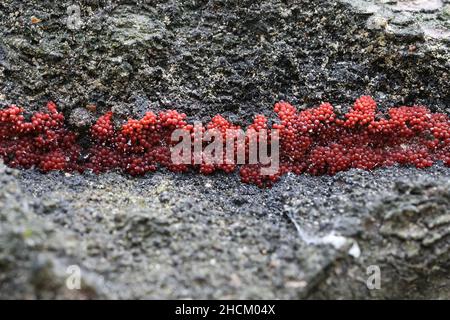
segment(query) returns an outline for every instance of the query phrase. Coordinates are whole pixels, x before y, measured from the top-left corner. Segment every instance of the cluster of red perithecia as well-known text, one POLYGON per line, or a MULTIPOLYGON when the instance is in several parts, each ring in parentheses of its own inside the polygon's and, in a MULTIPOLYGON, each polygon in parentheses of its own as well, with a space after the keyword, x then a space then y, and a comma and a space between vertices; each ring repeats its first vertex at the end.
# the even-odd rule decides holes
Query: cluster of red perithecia
MULTIPOLYGON (((140 120, 132 119, 116 129, 112 121, 113 113, 109 112, 101 117, 90 129, 91 142, 88 147, 80 145, 77 133, 70 130, 65 125, 63 116, 52 102, 48 103, 48 111, 35 113, 26 118, 23 108, 12 106, 0 111, 0 156, 8 166, 20 168, 38 168, 44 172, 59 170, 68 172, 90 170, 96 173, 117 170, 134 176, 143 175, 163 167, 175 172, 198 171, 203 174, 210 174, 217 170, 232 173, 238 168, 243 182, 256 184, 261 187, 270 186, 283 175, 289 172, 300 174, 306 172, 313 175, 332 174, 352 168, 369 169, 397 164, 414 166, 418 168, 428 167, 441 160, 446 166, 450 166, 450 121, 446 114, 430 112, 426 107, 419 106, 391 108, 384 114, 378 114, 375 101, 370 96, 363 96, 356 101, 352 109, 339 119, 330 103, 325 103, 316 108, 299 111, 287 102, 276 103, 274 110, 278 116, 271 128, 265 116, 257 115, 247 130, 258 131, 263 129, 270 132, 278 128, 280 149, 279 170, 271 175, 261 175, 262 164, 245 164, 239 165, 227 163, 177 164, 171 160, 171 148, 175 143, 171 138, 174 130, 179 129, 189 132, 194 140, 196 126, 188 123, 185 115, 173 110, 157 113, 149 112, 140 120)), ((207 124, 206 129, 218 129, 226 141, 228 129, 240 129, 218 114, 207 124)))

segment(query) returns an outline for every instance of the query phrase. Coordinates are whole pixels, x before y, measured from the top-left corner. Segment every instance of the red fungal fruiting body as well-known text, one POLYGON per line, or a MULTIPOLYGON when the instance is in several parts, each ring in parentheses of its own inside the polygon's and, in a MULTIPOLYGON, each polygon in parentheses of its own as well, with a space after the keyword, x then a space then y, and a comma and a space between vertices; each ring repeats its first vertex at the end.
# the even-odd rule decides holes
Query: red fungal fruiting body
POLYGON ((53 170, 59 170, 72 171, 76 170, 81 171, 82 167, 76 163, 81 150, 77 143, 76 135, 68 131, 64 126, 64 116, 57 111, 55 103, 47 103, 47 113, 38 112, 32 115, 30 121, 25 121, 25 117, 23 113, 23 109, 15 106, 10 107, 0 111, 0 155, 8 166, 15 167, 19 167, 26 168, 37 167, 45 172, 53 170))
POLYGON ((111 120, 113 115, 113 112, 109 112, 99 118, 96 123, 92 126, 91 131, 92 138, 97 139, 95 140, 100 141, 104 142, 113 137, 114 133, 114 130, 113 125, 111 120))
POLYGON ((352 128, 356 126, 357 124, 361 125, 365 125, 370 123, 374 121, 375 117, 376 107, 376 103, 371 96, 364 96, 358 99, 357 99, 351 111, 345 115, 346 121, 345 119, 344 126, 347 127, 352 128))
MULTIPOLYGON (((363 96, 357 100, 349 112, 339 119, 331 104, 327 103, 300 112, 287 102, 278 102, 273 109, 278 116, 271 127, 264 115, 256 115, 253 122, 248 128, 244 146, 246 154, 245 162, 239 170, 242 181, 264 187, 270 186, 286 173, 291 172, 298 174, 305 172, 315 175, 332 174, 352 168, 369 169, 397 164, 426 168, 439 161, 450 167, 450 122, 447 114, 431 113, 426 107, 418 106, 409 107, 403 106, 389 109, 386 116, 378 114, 375 101, 370 96, 363 96), (249 143, 252 138, 260 139, 258 133, 265 130, 269 133, 266 142, 269 148, 274 141, 274 129, 279 131, 280 155, 278 171, 269 175, 261 175, 262 164, 249 162, 249 143)), ((235 171, 238 148, 237 140, 231 145, 232 153, 226 154, 226 141, 233 137, 233 130, 241 129, 218 114, 205 127, 200 127, 186 123, 186 115, 170 110, 158 113, 148 112, 141 120, 132 119, 116 129, 113 123, 113 113, 109 112, 99 118, 90 130, 91 146, 80 145, 76 132, 69 131, 65 125, 63 115, 57 111, 56 105, 50 101, 45 112, 37 112, 27 117, 22 108, 14 105, 0 111, 0 157, 8 166, 22 168, 38 168, 44 172, 55 170, 81 172, 88 169, 98 173, 116 170, 135 176, 143 175, 163 167, 174 172, 184 172, 194 169, 205 175, 220 170, 230 173, 235 171), (215 163, 205 162, 206 156, 202 151, 200 162, 196 162, 191 154, 191 164, 176 164, 172 162, 170 148, 177 143, 171 140, 171 135, 178 128, 190 134, 192 142, 199 142, 204 149, 207 145, 204 135, 206 130, 214 130, 215 136, 221 137, 224 149, 223 162, 215 163)))

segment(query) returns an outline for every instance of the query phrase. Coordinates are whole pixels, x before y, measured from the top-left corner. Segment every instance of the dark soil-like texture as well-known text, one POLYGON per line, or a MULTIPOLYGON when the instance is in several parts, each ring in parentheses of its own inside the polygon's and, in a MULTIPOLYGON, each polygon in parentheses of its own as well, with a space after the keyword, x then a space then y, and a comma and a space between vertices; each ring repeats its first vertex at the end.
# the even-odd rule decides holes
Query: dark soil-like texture
MULTIPOLYGON (((450 169, 439 164, 426 170, 398 166, 370 171, 353 170, 323 177, 287 175, 270 190, 240 183, 237 175, 174 174, 164 171, 138 178, 112 173, 102 175, 53 173, 43 175, 36 170, 19 171, 0 166, 0 298, 68 298, 79 299, 126 298, 244 298, 254 299, 343 298, 450 298, 450 169), (82 282, 80 291, 66 287, 68 266, 81 268, 82 282), (372 265, 380 268, 381 288, 366 286, 372 265)), ((191 120, 204 120, 219 113, 238 124, 247 124, 257 112, 269 115, 277 100, 287 100, 302 110, 327 100, 344 113, 359 95, 370 94, 380 103, 381 110, 396 105, 424 104, 434 111, 450 114, 450 1, 440 1, 224 1, 34 1, 5 0, 0 3, 0 107, 15 103, 30 111, 41 109, 47 100, 55 100, 71 127, 82 134, 104 111, 113 110, 117 124, 149 110, 174 109, 185 112, 191 120), (66 9, 73 4, 81 6, 80 29, 70 28, 73 12, 66 9)))

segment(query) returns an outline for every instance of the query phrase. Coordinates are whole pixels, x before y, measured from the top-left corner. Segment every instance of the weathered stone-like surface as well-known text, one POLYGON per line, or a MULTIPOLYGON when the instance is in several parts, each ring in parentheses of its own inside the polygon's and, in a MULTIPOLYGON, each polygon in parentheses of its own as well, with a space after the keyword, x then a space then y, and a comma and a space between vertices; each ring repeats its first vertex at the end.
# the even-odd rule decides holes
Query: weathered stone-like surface
POLYGON ((95 282, 96 277, 88 274, 82 280, 82 286, 80 290, 68 290, 66 286, 66 280, 68 276, 67 268, 75 263, 79 264, 75 257, 83 251, 79 249, 80 237, 68 230, 59 229, 50 221, 39 216, 47 210, 46 203, 31 199, 23 193, 17 182, 17 172, 6 168, 0 162, 0 295, 0 299, 51 299, 56 298, 77 299, 98 298, 102 296, 100 287, 94 288, 88 282, 95 282))
POLYGON ((338 104, 352 103, 356 97, 364 93, 371 94, 383 103, 426 103, 437 109, 447 108, 449 98, 449 52, 447 44, 449 28, 448 7, 440 7, 430 13, 394 9, 412 1, 400 1, 380 6, 380 1, 351 1, 355 7, 335 1, 263 1, 256 4, 252 1, 81 1, 81 28, 73 31, 68 26, 74 16, 67 13, 68 4, 64 2, 5 0, 0 5, 0 87, 3 100, 39 109, 47 99, 54 99, 69 115, 72 110, 94 103, 99 105, 97 115, 111 108, 119 113, 139 114, 150 108, 174 108, 183 110, 193 117, 208 116, 220 112, 248 121, 256 112, 269 112, 276 100, 285 99, 298 105, 309 106, 325 100, 338 104), (426 29, 442 31, 441 42, 423 35, 426 29))
POLYGON ((15 179, 2 171, 2 179, 14 180, 2 188, 0 240, 2 239, 1 274, 7 276, 0 286, 5 297, 26 295, 30 297, 69 296, 62 280, 49 288, 48 284, 63 276, 68 265, 80 265, 84 281, 82 294, 75 291, 76 298, 108 297, 113 298, 349 298, 449 298, 448 272, 449 268, 450 206, 449 170, 441 166, 423 171, 405 168, 393 168, 368 172, 354 170, 331 177, 287 176, 271 190, 261 190, 253 186, 243 185, 233 176, 207 177, 158 173, 143 179, 130 179, 116 174, 72 176, 56 173, 45 175, 30 171, 19 173, 15 179), (42 255, 48 264, 59 267, 59 275, 45 273, 44 288, 34 286, 34 266, 42 255), (381 290, 369 290, 366 285, 367 278, 366 269, 372 265, 379 266, 381 271, 381 290), (27 195, 34 195, 32 203, 17 188, 17 180, 27 195), (16 268, 5 268, 5 261, 10 261, 16 268), (25 235, 33 234, 33 246, 25 235), (13 235, 21 241, 6 241, 13 235), (24 213, 23 206, 30 206, 29 212, 24 213))
MULTIPOLYGON (((137 180, 111 173, 99 176, 54 174, 42 175, 36 171, 16 172, 0 167, 0 298, 8 298, 324 298, 450 298, 449 169, 439 166, 422 171, 396 167, 368 172, 354 170, 331 177, 287 176, 270 191, 238 183, 238 177, 219 175, 208 177, 160 172, 137 180), (82 291, 70 291, 65 285, 69 265, 78 265, 82 271, 82 291), (381 290, 368 290, 366 268, 372 265, 381 267, 381 290)), ((284 98, 304 109, 327 99, 343 110, 360 94, 371 94, 384 105, 423 103, 435 111, 449 112, 449 1, 259 1, 80 1, 82 27, 75 31, 67 27, 68 12, 66 2, 5 0, 0 3, 0 104, 21 103, 29 110, 40 109, 49 98, 55 100, 64 111, 70 125, 82 131, 106 110, 115 110, 117 122, 131 114, 138 115, 149 109, 174 108, 185 111, 192 119, 203 119, 220 112, 237 122, 246 122, 258 111, 269 115, 274 101, 284 98)))
POLYGON ((448 44, 450 41, 450 2, 447 0, 408 0, 396 1, 374 0, 343 0, 343 2, 349 3, 360 12, 371 15, 367 23, 368 29, 382 30, 388 34, 413 38, 434 39, 441 40, 448 44))

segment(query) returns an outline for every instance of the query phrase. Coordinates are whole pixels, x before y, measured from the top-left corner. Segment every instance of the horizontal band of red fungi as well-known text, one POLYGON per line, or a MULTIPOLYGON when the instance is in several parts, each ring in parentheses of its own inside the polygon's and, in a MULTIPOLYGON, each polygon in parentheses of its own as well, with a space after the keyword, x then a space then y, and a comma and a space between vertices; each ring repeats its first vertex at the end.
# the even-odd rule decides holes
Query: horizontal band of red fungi
MULTIPOLYGON (((331 104, 325 103, 318 107, 299 112, 295 107, 285 102, 276 103, 274 110, 279 115, 270 128, 264 115, 256 115, 253 123, 247 129, 257 132, 265 128, 269 133, 274 129, 279 129, 280 155, 279 171, 269 176, 260 174, 261 164, 248 164, 248 137, 246 141, 247 163, 239 166, 241 181, 264 187, 270 186, 289 171, 298 174, 305 172, 313 175, 332 174, 352 168, 369 169, 397 164, 414 166, 418 168, 428 167, 441 160, 446 166, 450 166, 450 121, 446 114, 430 112, 426 107, 419 106, 390 108, 386 115, 378 114, 376 103, 370 96, 363 96, 356 101, 352 109, 341 118, 337 117, 331 104)), ((156 114, 150 111, 140 120, 131 119, 116 130, 112 122, 113 112, 107 112, 90 128, 91 142, 90 147, 82 147, 78 140, 77 133, 69 130, 64 121, 64 116, 58 112, 55 104, 51 102, 47 105, 48 112, 36 112, 27 119, 22 108, 13 105, 0 111, 0 156, 8 166, 16 168, 38 168, 44 172, 59 170, 68 172, 89 170, 98 173, 115 170, 137 176, 165 167, 174 172, 198 171, 203 174, 210 174, 217 170, 231 173, 238 169, 234 161, 217 164, 204 163, 196 164, 174 164, 171 159, 171 147, 176 143, 170 140, 174 129, 181 129, 191 134, 193 142, 199 130, 216 129, 223 135, 224 147, 227 136, 227 129, 240 129, 218 114, 203 128, 187 123, 185 114, 170 110, 156 114)), ((236 160, 237 144, 233 154, 226 156, 236 160)))

